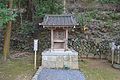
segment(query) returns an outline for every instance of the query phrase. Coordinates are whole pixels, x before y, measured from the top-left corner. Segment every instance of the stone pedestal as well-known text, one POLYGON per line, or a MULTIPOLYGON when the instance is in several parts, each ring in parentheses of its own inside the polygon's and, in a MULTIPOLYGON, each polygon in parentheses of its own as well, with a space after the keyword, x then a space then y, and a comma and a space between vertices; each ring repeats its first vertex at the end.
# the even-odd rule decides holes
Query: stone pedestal
POLYGON ((79 69, 78 64, 78 53, 76 51, 72 50, 65 51, 63 50, 58 50, 54 51, 49 50, 42 52, 42 66, 46 68, 65 68, 66 67, 72 69, 79 69))

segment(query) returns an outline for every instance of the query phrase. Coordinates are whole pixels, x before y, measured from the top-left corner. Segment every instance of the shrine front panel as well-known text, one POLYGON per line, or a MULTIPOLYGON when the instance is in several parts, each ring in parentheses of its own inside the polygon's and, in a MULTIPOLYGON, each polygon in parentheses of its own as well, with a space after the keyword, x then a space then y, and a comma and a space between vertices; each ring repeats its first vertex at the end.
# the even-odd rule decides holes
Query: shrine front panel
POLYGON ((65 35, 65 30, 54 30, 53 35, 53 40, 64 40, 66 38, 65 35))
POLYGON ((65 30, 61 29, 57 29, 53 31, 53 48, 56 49, 64 49, 65 47, 66 34, 65 30))

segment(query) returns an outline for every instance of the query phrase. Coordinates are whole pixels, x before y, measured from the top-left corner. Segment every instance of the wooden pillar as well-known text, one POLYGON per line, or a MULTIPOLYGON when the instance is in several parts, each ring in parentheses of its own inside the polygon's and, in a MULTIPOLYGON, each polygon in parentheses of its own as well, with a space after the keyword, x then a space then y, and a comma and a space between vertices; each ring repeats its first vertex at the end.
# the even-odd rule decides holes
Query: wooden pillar
POLYGON ((68 29, 66 29, 66 35, 65 46, 65 50, 69 49, 68 48, 67 43, 68 45, 68 29))
POLYGON ((51 29, 51 50, 53 50, 54 43, 53 42, 53 29, 51 29))

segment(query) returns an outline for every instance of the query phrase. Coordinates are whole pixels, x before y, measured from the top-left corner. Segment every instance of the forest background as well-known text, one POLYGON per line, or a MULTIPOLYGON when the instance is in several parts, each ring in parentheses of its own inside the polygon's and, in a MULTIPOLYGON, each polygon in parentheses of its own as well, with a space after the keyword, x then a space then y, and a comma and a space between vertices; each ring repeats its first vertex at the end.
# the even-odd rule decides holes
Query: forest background
MULTIPOLYGON (((33 40, 35 39, 39 39, 39 53, 48 48, 50 48, 50 34, 49 30, 45 29, 38 25, 38 23, 41 23, 45 14, 62 14, 63 12, 63 1, 59 0, 0 0, 0 55, 4 55, 4 57, 5 61, 8 56, 15 51, 23 51, 32 52, 33 50, 33 40), (10 39, 10 43, 5 43, 9 42, 9 37, 10 39), (8 34, 8 37, 6 37, 6 34, 8 34), (10 46, 10 51, 9 48, 9 44, 10 46), (7 41, 5 42, 6 39, 7 41)), ((78 51, 80 55, 83 54, 88 55, 92 53, 93 54, 98 54, 96 55, 102 54, 106 56, 107 56, 110 51, 110 43, 114 41, 116 45, 120 45, 120 1, 118 0, 66 0, 66 13, 75 15, 78 22, 81 25, 74 29, 69 32, 69 47, 71 47, 78 51)))

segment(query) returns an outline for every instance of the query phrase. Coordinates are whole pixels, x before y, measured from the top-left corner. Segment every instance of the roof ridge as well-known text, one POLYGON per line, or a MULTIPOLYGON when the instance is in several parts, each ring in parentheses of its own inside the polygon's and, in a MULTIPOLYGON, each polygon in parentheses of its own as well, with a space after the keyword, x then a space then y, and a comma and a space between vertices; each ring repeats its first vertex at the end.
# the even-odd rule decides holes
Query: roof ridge
POLYGON ((44 20, 42 23, 42 25, 47 26, 73 26, 77 25, 77 23, 75 19, 75 16, 72 14, 64 14, 58 15, 54 14, 56 15, 52 15, 48 14, 50 15, 45 15, 44 20))
POLYGON ((60 16, 58 17, 63 16, 73 16, 73 14, 58 14, 52 15, 54 14, 47 14, 44 16, 60 16))

